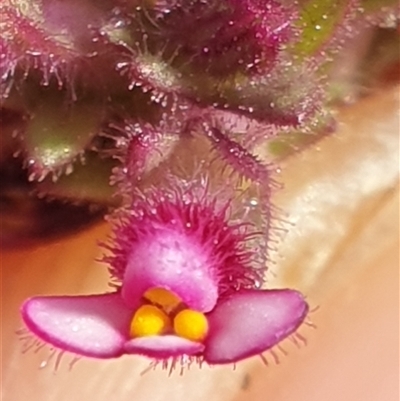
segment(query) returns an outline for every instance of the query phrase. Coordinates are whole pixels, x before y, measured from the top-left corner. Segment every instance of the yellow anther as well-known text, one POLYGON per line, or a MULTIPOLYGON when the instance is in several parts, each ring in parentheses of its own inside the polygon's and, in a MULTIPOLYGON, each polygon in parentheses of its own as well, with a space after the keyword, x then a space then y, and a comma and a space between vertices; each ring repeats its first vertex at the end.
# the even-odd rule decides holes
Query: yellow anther
POLYGON ((193 341, 200 342, 205 338, 208 332, 208 323, 207 319, 203 313, 188 309, 186 309, 179 312, 176 316, 174 320, 174 329, 175 333, 179 336, 193 341))
POLYGON ((169 291, 163 288, 153 288, 145 292, 144 297, 145 299, 155 305, 159 306, 163 309, 168 313, 175 309, 181 302, 181 301, 176 295, 169 291))
POLYGON ((155 306, 151 305, 144 305, 139 308, 136 312, 131 322, 130 329, 130 333, 131 337, 139 337, 163 334, 171 328, 171 321, 167 314, 160 309, 155 306))

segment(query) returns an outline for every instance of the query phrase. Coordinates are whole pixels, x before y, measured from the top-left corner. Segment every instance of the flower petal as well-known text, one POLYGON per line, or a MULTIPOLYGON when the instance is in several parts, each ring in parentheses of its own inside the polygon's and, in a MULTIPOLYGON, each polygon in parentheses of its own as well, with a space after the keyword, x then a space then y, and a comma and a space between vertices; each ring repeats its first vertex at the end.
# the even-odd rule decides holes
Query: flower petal
POLYGON ((24 303, 21 311, 23 319, 29 329, 42 340, 64 350, 91 357, 104 358, 117 357, 124 353, 123 346, 128 337, 130 320, 133 312, 125 306, 119 293, 97 295, 68 297, 67 296, 41 297, 31 298, 24 303))
POLYGON ((145 356, 163 359, 163 358, 176 357, 184 355, 192 355, 200 353, 204 350, 204 345, 200 343, 195 342, 173 335, 166 335, 162 336, 152 336, 136 338, 131 340, 125 344, 125 351, 128 353, 140 354, 145 356))
POLYGON ((303 321, 308 311, 308 306, 301 294, 296 291, 286 289, 284 290, 244 290, 234 294, 227 298, 222 300, 208 316, 210 330, 206 343, 204 358, 208 363, 215 364, 232 362, 261 353, 275 345, 294 332, 303 321))
POLYGON ((164 288, 175 293, 178 297, 192 309, 204 312, 210 311, 215 305, 218 295, 218 284, 212 273, 212 268, 208 259, 208 255, 200 245, 196 244, 183 234, 172 230, 163 229, 157 231, 151 236, 137 244, 130 255, 123 280, 122 293, 125 302, 133 308, 137 308, 145 291, 151 288, 158 287, 164 288))

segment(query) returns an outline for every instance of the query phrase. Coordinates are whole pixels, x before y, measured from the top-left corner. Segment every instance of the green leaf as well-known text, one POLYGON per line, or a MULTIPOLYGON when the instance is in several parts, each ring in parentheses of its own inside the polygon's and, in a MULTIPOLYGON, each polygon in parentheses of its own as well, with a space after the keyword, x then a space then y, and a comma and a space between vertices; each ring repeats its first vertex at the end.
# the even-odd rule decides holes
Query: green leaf
POLYGON ((103 118, 103 108, 100 102, 93 99, 89 96, 79 96, 77 101, 69 100, 61 91, 41 90, 29 94, 27 108, 31 116, 22 138, 27 156, 26 163, 31 172, 31 179, 42 180, 50 172, 57 175, 67 168, 85 149, 90 143, 94 135, 98 134, 103 118))
POLYGON ((292 52, 302 58, 315 54, 332 40, 340 27, 342 26, 346 18, 351 12, 354 6, 354 0, 309 0, 300 5, 301 10, 299 19, 297 25, 301 31, 299 39, 292 47, 292 52))
POLYGON ((37 184, 36 188, 40 196, 67 200, 74 203, 87 202, 103 205, 116 204, 117 198, 113 197, 114 189, 109 183, 112 170, 116 165, 115 161, 109 158, 105 159, 101 158, 96 152, 89 152, 85 154, 83 163, 76 163, 71 174, 67 175, 63 175, 55 182, 49 177, 37 184))

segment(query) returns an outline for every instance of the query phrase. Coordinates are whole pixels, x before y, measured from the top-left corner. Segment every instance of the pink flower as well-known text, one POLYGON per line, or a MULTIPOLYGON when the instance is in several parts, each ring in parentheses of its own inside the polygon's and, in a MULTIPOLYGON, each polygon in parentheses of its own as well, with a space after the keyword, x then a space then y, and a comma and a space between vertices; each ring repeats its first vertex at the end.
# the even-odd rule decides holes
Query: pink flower
POLYGON ((26 301, 22 307, 22 316, 28 328, 41 339, 63 350, 94 358, 112 358, 127 354, 139 354, 158 359, 173 358, 185 355, 199 358, 210 364, 230 363, 264 352, 295 332, 308 313, 308 306, 300 292, 289 289, 273 290, 260 289, 264 271, 257 245, 257 237, 261 236, 250 223, 233 223, 231 217, 231 203, 224 201, 222 196, 210 197, 207 188, 200 193, 181 189, 171 191, 154 189, 135 197, 130 208, 118 216, 113 244, 108 247, 113 253, 104 259, 111 265, 110 271, 118 283, 116 292, 89 296, 69 296, 35 297, 26 301))

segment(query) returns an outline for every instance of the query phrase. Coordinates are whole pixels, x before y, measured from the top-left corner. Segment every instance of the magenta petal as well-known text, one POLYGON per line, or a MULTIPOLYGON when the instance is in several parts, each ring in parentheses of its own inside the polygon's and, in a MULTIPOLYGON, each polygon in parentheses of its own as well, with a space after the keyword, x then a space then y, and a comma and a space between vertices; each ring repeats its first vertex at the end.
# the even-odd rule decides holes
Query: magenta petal
POLYGON ((125 349, 126 353, 131 353, 145 355, 145 356, 163 359, 163 358, 176 357, 184 355, 192 355, 200 353, 204 350, 204 345, 200 343, 195 342, 179 337, 172 335, 167 335, 163 336, 152 336, 136 338, 131 340, 125 344, 125 349))
POLYGON ((23 305, 21 310, 23 319, 29 329, 42 340, 61 349, 82 355, 100 358, 110 358, 119 356, 124 353, 123 346, 128 337, 129 326, 132 315, 132 311, 125 306, 119 293, 98 295, 67 297, 68 296, 52 297, 37 297, 27 300, 23 305))
POLYGON ((205 359, 208 363, 215 364, 232 362, 261 353, 277 344, 296 330, 303 321, 308 311, 308 306, 303 297, 298 291, 286 290, 243 290, 221 301, 217 306, 208 316, 210 329, 204 354, 205 359))
POLYGON ((199 245, 183 234, 172 230, 159 230, 136 245, 130 255, 123 280, 122 293, 125 302, 133 308, 137 308, 145 291, 154 287, 161 287, 173 292, 192 309, 207 312, 214 308, 218 295, 218 283, 214 277, 206 251, 199 245))

